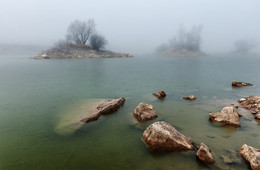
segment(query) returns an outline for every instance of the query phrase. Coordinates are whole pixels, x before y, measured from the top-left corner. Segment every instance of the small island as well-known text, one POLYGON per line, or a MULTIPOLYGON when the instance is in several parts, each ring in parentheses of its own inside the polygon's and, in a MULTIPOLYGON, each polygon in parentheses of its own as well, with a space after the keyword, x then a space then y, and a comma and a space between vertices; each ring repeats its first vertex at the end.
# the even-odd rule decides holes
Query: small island
POLYGON ((196 26, 195 24, 190 31, 187 31, 181 26, 178 32, 177 36, 176 36, 169 40, 169 43, 165 44, 163 44, 157 48, 156 53, 157 55, 162 56, 178 56, 176 57, 183 56, 205 56, 206 54, 200 50, 201 40, 202 25, 196 26))
POLYGON ((122 58, 133 57, 133 55, 124 53, 118 53, 106 50, 104 50, 108 42, 105 37, 98 33, 97 34, 96 27, 95 23, 93 19, 89 19, 88 21, 84 21, 76 20, 71 23, 67 29, 67 33, 65 37, 65 40, 61 40, 58 42, 51 48, 32 58, 35 59, 67 59, 88 58, 122 58))

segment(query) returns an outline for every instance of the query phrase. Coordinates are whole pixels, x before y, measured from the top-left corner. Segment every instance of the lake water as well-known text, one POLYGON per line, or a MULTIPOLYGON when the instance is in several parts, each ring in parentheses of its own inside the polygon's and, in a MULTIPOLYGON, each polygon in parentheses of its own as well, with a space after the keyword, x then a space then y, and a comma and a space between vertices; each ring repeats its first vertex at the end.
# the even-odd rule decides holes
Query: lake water
POLYGON ((242 109, 238 111, 245 116, 240 119, 241 127, 237 129, 219 126, 209 121, 208 113, 220 111, 224 107, 236 102, 239 98, 252 95, 260 95, 260 57, 250 56, 215 55, 202 57, 147 57, 98 59, 54 60, 37 60, 27 59, 31 56, 1 56, 0 62, 0 169, 6 170, 71 169, 179 169, 208 169, 212 168, 229 169, 249 169, 249 164, 237 156, 237 163, 224 163, 222 156, 229 157, 236 154, 244 143, 260 149, 260 122, 255 120, 249 112, 242 109), (162 120, 169 123, 185 135, 193 139, 198 144, 205 143, 212 151, 217 164, 211 166, 205 165, 196 159, 195 152, 152 153, 147 149, 141 138, 143 132, 151 123, 162 120), (79 127, 77 123, 81 114, 100 100, 121 97, 125 97, 126 101, 123 107, 115 113, 100 117, 98 121, 92 122, 79 127), (132 112, 141 101, 153 105, 160 116, 155 120, 140 124, 133 118, 132 112), (254 87, 231 88, 231 80, 245 81, 252 83, 254 87), (150 94, 160 90, 165 90, 167 94, 166 100, 158 100, 150 94), (195 95, 199 99, 191 102, 180 99, 191 94, 195 95))

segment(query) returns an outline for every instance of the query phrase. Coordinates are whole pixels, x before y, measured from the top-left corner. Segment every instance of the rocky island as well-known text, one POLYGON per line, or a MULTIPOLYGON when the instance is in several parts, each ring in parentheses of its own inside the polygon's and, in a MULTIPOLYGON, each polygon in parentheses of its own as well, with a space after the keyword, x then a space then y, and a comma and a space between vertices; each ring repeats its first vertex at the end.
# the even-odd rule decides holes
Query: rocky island
POLYGON ((66 59, 87 58, 119 58, 134 57, 130 54, 111 52, 113 51, 104 50, 108 42, 105 37, 100 34, 98 34, 95 27, 96 27, 95 23, 93 19, 88 19, 90 20, 84 21, 76 20, 71 23, 67 29, 67 33, 65 37, 65 40, 61 40, 57 43, 51 48, 32 58, 35 59, 66 59))
POLYGON ((53 48, 42 53, 32 58, 35 59, 71 59, 90 58, 126 58, 133 57, 133 55, 125 53, 118 53, 106 50, 95 50, 93 49, 89 46, 85 45, 83 46, 71 44, 66 44, 62 46, 53 47, 53 48))

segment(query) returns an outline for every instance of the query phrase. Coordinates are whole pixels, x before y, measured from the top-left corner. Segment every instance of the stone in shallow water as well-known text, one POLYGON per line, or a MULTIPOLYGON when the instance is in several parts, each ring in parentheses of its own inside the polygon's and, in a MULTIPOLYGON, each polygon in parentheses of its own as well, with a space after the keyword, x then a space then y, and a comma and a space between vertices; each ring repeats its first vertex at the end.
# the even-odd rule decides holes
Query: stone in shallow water
POLYGON ((136 108, 133 113, 133 114, 138 121, 142 122, 144 121, 153 119, 157 117, 157 112, 155 111, 153 106, 148 104, 142 103, 140 103, 136 108))
POLYGON ((238 112, 231 106, 226 106, 228 107, 224 107, 221 111, 221 112, 214 113, 210 113, 209 116, 210 120, 223 123, 226 125, 232 125, 230 126, 240 127, 239 116, 238 112))
POLYGON ((196 100, 197 99, 194 95, 190 95, 186 97, 183 97, 184 100, 196 100))
POLYGON ((214 164, 215 162, 215 161, 212 155, 210 150, 205 144, 201 143, 200 146, 200 147, 196 154, 197 155, 199 159, 207 164, 214 164))
POLYGON ((163 121, 159 121, 161 122, 156 122, 149 126, 143 133, 142 137, 145 143, 150 150, 155 151, 183 151, 194 150, 195 148, 194 144, 191 139, 185 136, 179 132, 173 127, 170 124, 163 121))
POLYGON ((250 164, 252 169, 255 170, 260 170, 260 150, 256 148, 249 146, 246 144, 244 144, 240 149, 240 153, 250 164))
POLYGON ((234 80, 233 82, 232 80, 232 86, 237 87, 248 86, 252 86, 252 84, 244 82, 242 82, 234 80))
POLYGON ((165 91, 159 91, 155 93, 152 94, 155 96, 160 99, 167 97, 166 96, 166 95, 165 91))

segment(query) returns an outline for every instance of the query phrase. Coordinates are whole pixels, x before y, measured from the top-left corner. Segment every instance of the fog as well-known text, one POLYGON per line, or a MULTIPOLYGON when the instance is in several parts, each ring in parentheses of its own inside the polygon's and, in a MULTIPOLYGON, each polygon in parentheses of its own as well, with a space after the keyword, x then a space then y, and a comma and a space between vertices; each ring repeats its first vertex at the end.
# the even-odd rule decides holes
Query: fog
MULTIPOLYGON (((157 47, 163 43, 167 43, 176 33, 181 25, 188 29, 194 25, 203 24, 202 39, 202 50, 209 53, 222 53, 234 50, 234 42, 239 39, 253 39, 259 42, 260 38, 260 24, 259 20, 260 12, 259 8, 260 4, 260 0, 220 0, 216 1, 202 0, 164 0, 160 1, 150 0, 133 0, 129 1, 115 0, 79 0, 75 1, 67 0, 22 0, 0 0, 0 44, 23 44, 42 46, 51 46, 60 39, 64 39, 69 24, 75 19, 86 20, 93 18, 96 24, 98 32, 105 36, 109 43, 105 49, 121 52, 126 52, 136 54, 149 53, 153 53, 157 47)), ((259 51, 259 44, 255 51, 259 51)))

